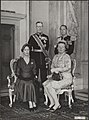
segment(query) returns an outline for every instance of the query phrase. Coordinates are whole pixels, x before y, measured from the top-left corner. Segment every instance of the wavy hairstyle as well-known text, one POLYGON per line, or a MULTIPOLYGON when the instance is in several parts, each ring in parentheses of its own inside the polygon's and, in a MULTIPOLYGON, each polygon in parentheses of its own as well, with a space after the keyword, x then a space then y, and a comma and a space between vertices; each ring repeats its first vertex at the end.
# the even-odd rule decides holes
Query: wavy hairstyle
POLYGON ((26 44, 23 45, 21 49, 21 52, 23 52, 26 46, 30 48, 28 49, 31 50, 31 46, 30 45, 26 43, 26 44))
POLYGON ((62 40, 58 42, 55 48, 54 53, 57 54, 58 54, 58 46, 61 42, 62 43, 65 45, 65 52, 67 49, 67 45, 66 41, 62 40))

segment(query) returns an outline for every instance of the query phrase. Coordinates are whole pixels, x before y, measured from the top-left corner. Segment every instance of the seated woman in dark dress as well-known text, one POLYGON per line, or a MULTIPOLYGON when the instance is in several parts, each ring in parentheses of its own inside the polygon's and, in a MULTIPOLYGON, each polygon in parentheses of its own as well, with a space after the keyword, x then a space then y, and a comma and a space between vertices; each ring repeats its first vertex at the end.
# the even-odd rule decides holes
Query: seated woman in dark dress
POLYGON ((35 88, 33 82, 34 82, 34 78, 36 75, 36 65, 34 60, 30 58, 30 48, 28 44, 27 44, 23 45, 23 46, 21 50, 23 54, 23 56, 18 59, 17 64, 16 74, 17 78, 15 90, 16 94, 17 101, 19 99, 23 101, 24 102, 28 101, 30 110, 33 110, 33 108, 36 108, 36 99, 35 88))

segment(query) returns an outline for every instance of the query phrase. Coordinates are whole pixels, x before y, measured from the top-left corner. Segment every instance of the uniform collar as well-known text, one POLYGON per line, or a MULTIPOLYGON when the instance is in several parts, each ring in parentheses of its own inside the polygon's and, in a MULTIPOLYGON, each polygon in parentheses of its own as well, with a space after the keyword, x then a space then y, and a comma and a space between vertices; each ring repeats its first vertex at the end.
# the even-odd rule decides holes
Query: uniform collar
POLYGON ((66 34, 65 36, 61 36, 62 40, 63 39, 69 35, 66 34))
POLYGON ((44 33, 42 32, 40 33, 35 33, 39 36, 40 36, 44 33))

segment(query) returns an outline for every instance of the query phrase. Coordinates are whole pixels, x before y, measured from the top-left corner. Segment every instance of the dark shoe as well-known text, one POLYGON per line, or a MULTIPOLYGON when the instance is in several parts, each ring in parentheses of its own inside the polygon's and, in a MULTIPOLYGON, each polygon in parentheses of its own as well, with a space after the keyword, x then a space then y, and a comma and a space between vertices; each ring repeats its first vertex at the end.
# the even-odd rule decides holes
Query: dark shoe
POLYGON ((30 113, 31 112, 34 111, 34 108, 29 108, 30 113))
POLYGON ((52 109, 54 105, 51 107, 49 107, 45 110, 51 110, 52 109))
POLYGON ((32 108, 35 110, 33 111, 37 110, 37 107, 32 108))
POLYGON ((61 105, 59 105, 56 109, 52 108, 49 110, 52 112, 56 112, 54 111, 58 110, 58 108, 61 108, 61 105))

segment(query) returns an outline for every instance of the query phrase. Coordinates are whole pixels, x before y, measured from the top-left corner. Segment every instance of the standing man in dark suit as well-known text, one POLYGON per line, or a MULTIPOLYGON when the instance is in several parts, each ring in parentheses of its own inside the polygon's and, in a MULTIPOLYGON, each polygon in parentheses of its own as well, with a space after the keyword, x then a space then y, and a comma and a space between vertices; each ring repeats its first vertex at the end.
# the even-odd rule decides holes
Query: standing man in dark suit
MULTIPOLYGON (((66 53, 70 55, 73 53, 74 49, 74 45, 75 37, 73 36, 68 35, 67 30, 68 30, 66 25, 61 25, 60 28, 60 32, 61 36, 57 38, 57 42, 60 40, 65 40, 67 44, 67 48, 66 53)), ((55 46, 55 54, 57 54, 57 49, 56 51, 57 48, 55 46)))
MULTIPOLYGON (((43 33, 43 22, 39 21, 37 21, 36 24, 36 33, 30 36, 28 43, 32 48, 31 57, 35 60, 36 64, 36 69, 37 67, 36 72, 37 70, 38 81, 40 79, 41 84, 45 81, 47 76, 47 72, 46 63, 45 56, 41 48, 36 39, 34 39, 35 34, 39 39, 43 45, 44 49, 47 51, 48 51, 49 45, 49 37, 43 33)), ((40 86, 38 86, 36 87, 37 91, 36 89, 37 93, 37 98, 39 103, 39 94, 40 90, 39 92, 40 87, 39 89, 40 86)))

